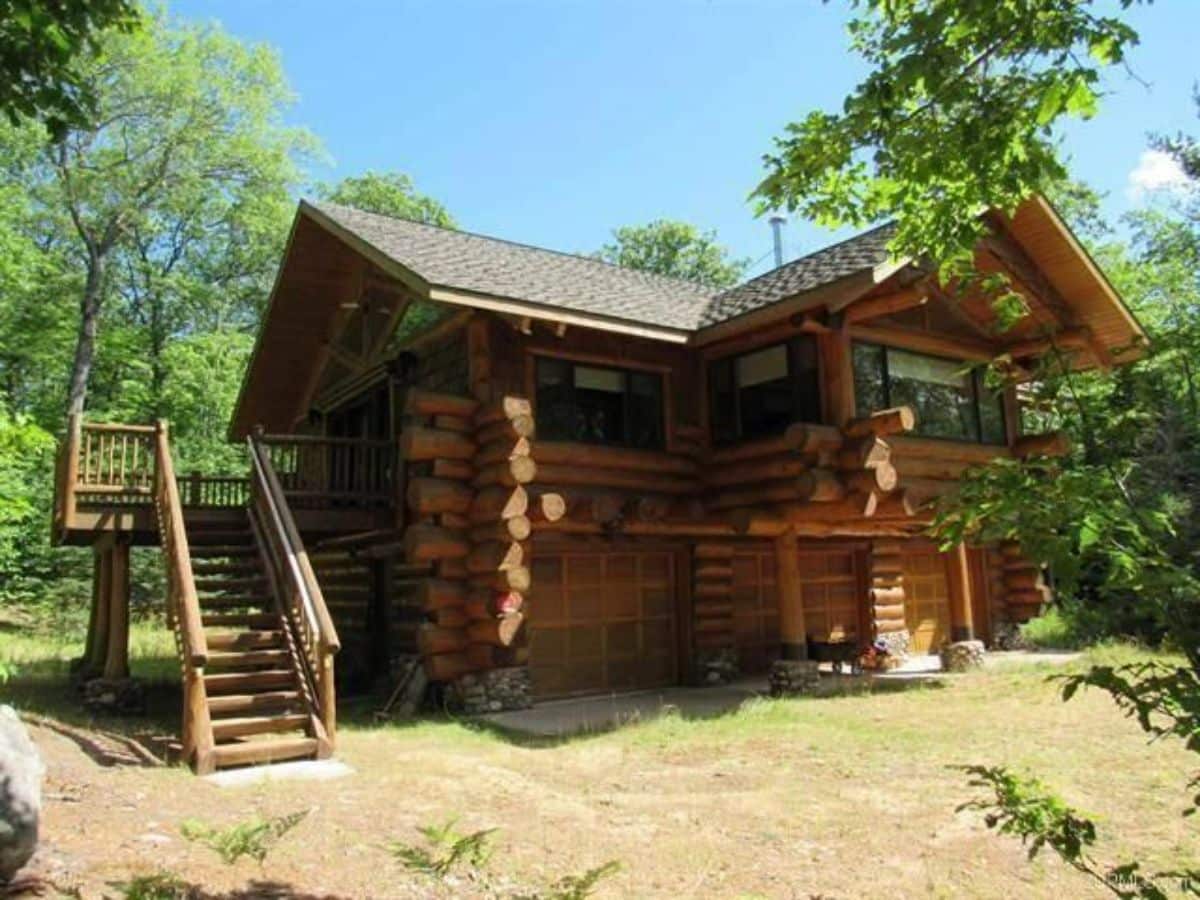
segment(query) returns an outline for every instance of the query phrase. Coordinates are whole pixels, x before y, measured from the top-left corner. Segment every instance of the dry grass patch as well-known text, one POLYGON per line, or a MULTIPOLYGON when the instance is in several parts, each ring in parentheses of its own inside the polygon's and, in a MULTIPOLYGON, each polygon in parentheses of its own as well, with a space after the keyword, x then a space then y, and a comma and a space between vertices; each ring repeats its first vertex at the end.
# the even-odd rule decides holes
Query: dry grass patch
POLYGON ((525 744, 469 724, 445 720, 375 727, 351 722, 341 732, 339 753, 359 774, 339 781, 219 789, 176 770, 100 769, 63 737, 39 728, 36 736, 50 763, 50 794, 74 793, 76 801, 47 804, 43 870, 71 877, 86 888, 166 868, 215 896, 284 885, 294 896, 408 897, 485 895, 484 884, 543 885, 616 859, 623 868, 599 884, 597 896, 624 897, 927 897, 1099 896, 1083 878, 1050 859, 1027 862, 1018 843, 989 833, 976 813, 955 811, 972 793, 957 765, 983 763, 1036 773, 1074 804, 1098 817, 1104 834, 1099 852, 1106 859, 1140 858, 1153 868, 1198 864, 1200 823, 1180 818, 1193 757, 1173 743, 1150 746, 1106 697, 1090 692, 1064 705, 1044 668, 1021 668, 947 678, 943 686, 812 700, 752 701, 730 715, 698 721, 674 716, 546 746, 525 744), (402 866, 387 850, 388 844, 418 840, 419 828, 453 818, 463 834, 493 828, 490 881, 435 882, 402 866), (245 861, 226 868, 179 836, 179 822, 197 818, 218 827, 251 818, 285 816, 301 807, 313 810, 260 866, 245 861))

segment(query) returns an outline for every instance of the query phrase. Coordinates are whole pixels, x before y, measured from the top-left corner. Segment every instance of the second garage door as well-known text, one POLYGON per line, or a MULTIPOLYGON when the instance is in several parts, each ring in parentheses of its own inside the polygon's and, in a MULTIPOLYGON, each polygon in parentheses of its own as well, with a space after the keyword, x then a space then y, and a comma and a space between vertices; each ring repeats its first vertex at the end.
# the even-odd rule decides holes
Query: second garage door
POLYGON ((536 555, 533 563, 530 599, 530 663, 535 695, 539 698, 598 692, 630 690, 674 684, 678 682, 676 641, 674 555, 670 550, 658 552, 617 553, 591 552, 536 555))
MULTIPOLYGON (((799 562, 807 634, 815 641, 858 641, 860 598, 856 557, 852 547, 806 542, 800 547, 799 562)), ((736 643, 741 671, 748 673, 758 673, 766 670, 770 662, 778 657, 780 646, 778 591, 774 551, 748 550, 737 552, 733 558, 733 593, 736 643)))
POLYGON ((914 653, 929 653, 938 650, 950 635, 950 599, 945 560, 943 555, 932 549, 924 550, 906 549, 902 557, 903 580, 905 592, 905 618, 911 641, 910 648, 914 653))

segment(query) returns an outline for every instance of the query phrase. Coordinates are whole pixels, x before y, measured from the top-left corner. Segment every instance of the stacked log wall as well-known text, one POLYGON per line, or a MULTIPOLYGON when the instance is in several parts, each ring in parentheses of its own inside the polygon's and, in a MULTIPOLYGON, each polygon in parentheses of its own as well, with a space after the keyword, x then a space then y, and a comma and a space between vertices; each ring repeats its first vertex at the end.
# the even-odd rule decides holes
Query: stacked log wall
POLYGON ((703 681, 727 678, 738 669, 734 600, 734 573, 733 560, 735 549, 731 543, 715 542, 701 542, 692 548, 692 618, 694 679, 703 681))
MULTIPOLYGON (((525 627, 526 599, 532 583, 530 566, 533 507, 542 508, 540 495, 531 505, 532 483, 539 470, 532 454, 535 428, 531 405, 526 398, 509 395, 494 403, 481 404, 473 418, 472 427, 477 450, 474 460, 473 497, 468 512, 470 550, 467 556, 467 644, 463 653, 469 671, 479 672, 528 664, 528 633, 525 627)), ((476 385, 475 394, 484 395, 491 386, 476 385)))
POLYGON ((1050 588, 1045 583, 1040 567, 1026 558, 1017 542, 1005 542, 999 548, 1002 561, 1005 612, 1009 622, 1014 625, 1022 624, 1037 616, 1051 596, 1050 588))
POLYGON ((894 541, 872 541, 869 562, 870 594, 868 607, 875 639, 883 641, 891 654, 904 655, 908 651, 910 639, 905 618, 905 608, 906 594, 903 576, 902 545, 894 541))
POLYGON ((473 417, 478 405, 472 398, 414 388, 408 391, 403 402, 403 416, 399 439, 399 453, 405 464, 408 517, 403 539, 404 565, 429 572, 412 586, 422 618, 415 631, 415 645, 431 681, 448 681, 470 670, 465 654, 467 644, 467 557, 471 549, 468 514, 474 491, 471 485, 474 473, 473 417))

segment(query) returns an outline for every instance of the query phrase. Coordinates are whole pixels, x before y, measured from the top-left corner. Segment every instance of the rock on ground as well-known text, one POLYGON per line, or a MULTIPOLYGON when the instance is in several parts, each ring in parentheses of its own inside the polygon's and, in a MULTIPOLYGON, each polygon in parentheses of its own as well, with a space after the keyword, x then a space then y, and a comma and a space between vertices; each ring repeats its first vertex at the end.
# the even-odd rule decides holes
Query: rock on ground
POLYGON ((41 789, 44 767, 40 755, 15 711, 10 706, 0 706, 0 883, 10 881, 32 856, 37 846, 39 817, 41 805, 41 789))

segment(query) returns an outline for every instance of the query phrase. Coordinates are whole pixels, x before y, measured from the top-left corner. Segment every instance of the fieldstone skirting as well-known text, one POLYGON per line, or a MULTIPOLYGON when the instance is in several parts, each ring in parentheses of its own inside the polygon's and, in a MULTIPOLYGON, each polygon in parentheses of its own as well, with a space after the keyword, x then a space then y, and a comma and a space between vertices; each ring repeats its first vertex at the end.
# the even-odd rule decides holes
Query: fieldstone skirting
POLYGON ((817 662, 808 660, 778 660, 772 663, 768 676, 768 680, 771 696, 776 697, 805 695, 813 693, 816 688, 820 678, 817 662))
POLYGON ((978 640, 967 640, 948 644, 942 648, 940 655, 943 670, 949 672, 962 672, 978 668, 983 665, 985 649, 983 642, 978 640))
POLYGON ((702 685, 716 685, 730 683, 738 677, 740 671, 737 650, 732 647, 710 649, 697 649, 694 658, 695 682, 702 685))
POLYGON ((465 712, 472 715, 528 708, 532 706, 532 684, 529 669, 523 666, 492 669, 484 672, 465 674, 453 683, 455 696, 465 712))

